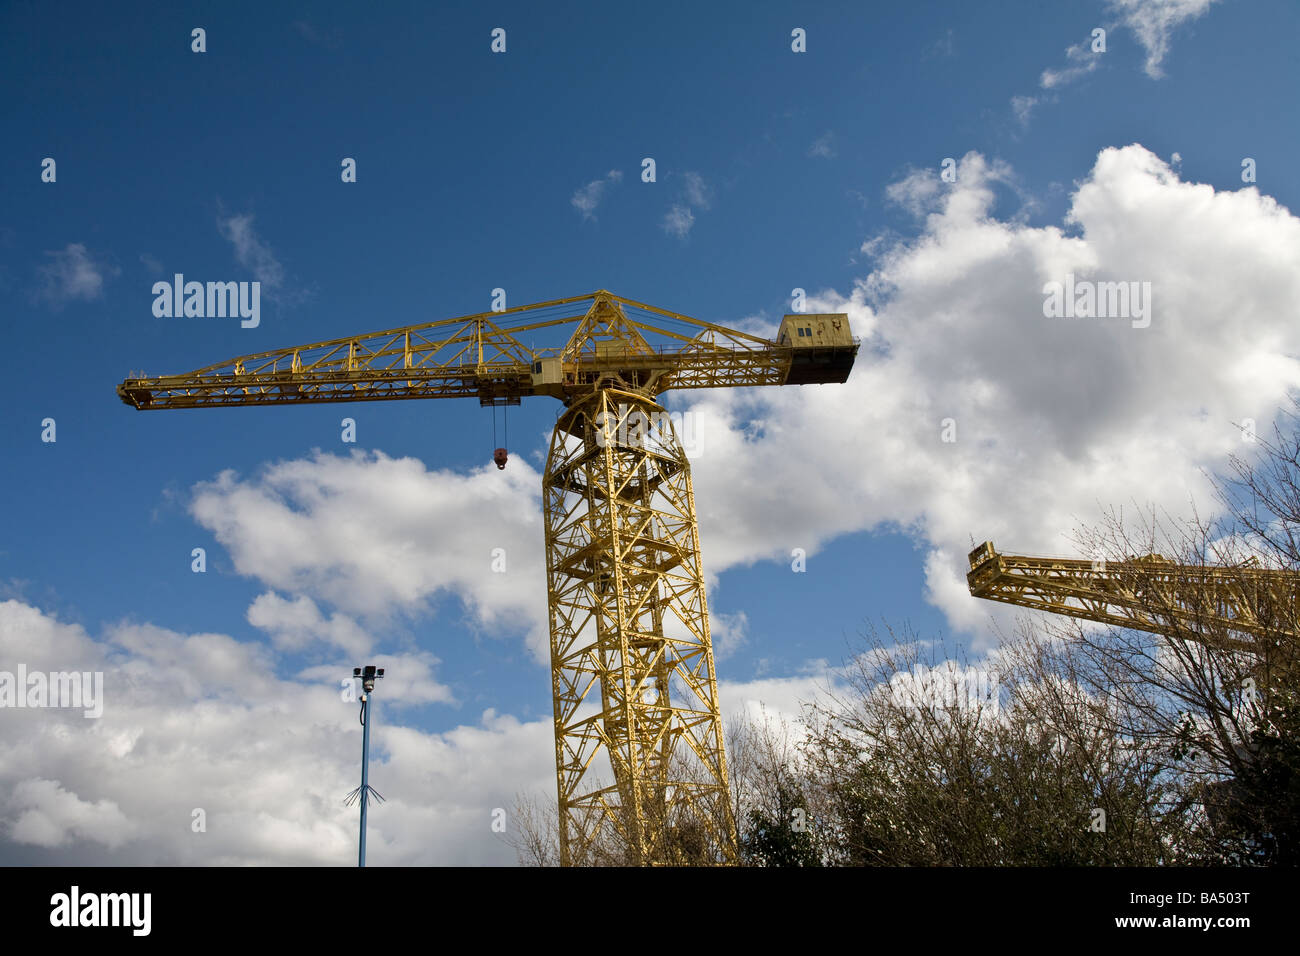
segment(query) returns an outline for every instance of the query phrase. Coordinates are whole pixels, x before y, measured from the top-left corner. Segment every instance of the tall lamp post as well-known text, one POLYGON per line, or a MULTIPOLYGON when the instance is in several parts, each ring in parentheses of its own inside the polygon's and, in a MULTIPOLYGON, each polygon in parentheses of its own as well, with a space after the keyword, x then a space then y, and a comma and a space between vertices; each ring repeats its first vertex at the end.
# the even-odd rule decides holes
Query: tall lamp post
POLYGON ((367 816, 368 803, 371 795, 381 802, 385 799, 368 784, 368 763, 370 728, 370 716, 369 699, 374 690, 376 680, 384 678, 384 669, 369 665, 355 668, 353 677, 362 680, 362 693, 360 697, 360 719, 363 729, 362 778, 360 787, 349 793, 345 802, 349 805, 356 800, 360 802, 360 826, 358 867, 365 868, 367 816))

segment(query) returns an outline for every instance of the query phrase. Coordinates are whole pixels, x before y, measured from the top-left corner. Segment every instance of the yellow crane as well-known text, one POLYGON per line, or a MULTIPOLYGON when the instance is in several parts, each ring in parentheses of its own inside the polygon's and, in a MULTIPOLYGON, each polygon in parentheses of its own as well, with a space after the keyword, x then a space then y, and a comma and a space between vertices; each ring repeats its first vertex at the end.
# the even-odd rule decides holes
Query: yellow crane
POLYGON ((670 389, 846 382, 858 349, 845 314, 786 314, 775 342, 600 291, 591 294, 244 356, 179 375, 127 378, 116 389, 123 402, 141 410, 243 405, 275 405, 477 396, 481 405, 517 405, 524 396, 548 396, 562 401, 542 479, 561 864, 596 863, 730 863, 737 857, 736 825, 731 807, 690 468, 674 423, 656 399, 670 389), (530 343, 539 336, 561 340, 564 344, 540 349, 530 343))

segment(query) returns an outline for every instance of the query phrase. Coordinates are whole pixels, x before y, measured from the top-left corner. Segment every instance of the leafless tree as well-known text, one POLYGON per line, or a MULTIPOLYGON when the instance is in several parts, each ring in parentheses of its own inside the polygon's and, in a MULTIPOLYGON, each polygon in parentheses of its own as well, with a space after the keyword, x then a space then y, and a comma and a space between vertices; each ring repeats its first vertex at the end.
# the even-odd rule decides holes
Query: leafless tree
POLYGON ((839 835, 836 862, 854 865, 1032 865, 1151 864, 1167 861, 1164 836, 1176 822, 1147 808, 1160 804, 1168 786, 1143 739, 1116 735, 1117 716, 1081 691, 1071 650, 1025 631, 980 666, 945 659, 939 649, 910 635, 902 639, 886 628, 887 638, 872 630, 848 669, 847 688, 816 707, 817 723, 806 747, 816 769, 815 777, 832 797, 839 835))

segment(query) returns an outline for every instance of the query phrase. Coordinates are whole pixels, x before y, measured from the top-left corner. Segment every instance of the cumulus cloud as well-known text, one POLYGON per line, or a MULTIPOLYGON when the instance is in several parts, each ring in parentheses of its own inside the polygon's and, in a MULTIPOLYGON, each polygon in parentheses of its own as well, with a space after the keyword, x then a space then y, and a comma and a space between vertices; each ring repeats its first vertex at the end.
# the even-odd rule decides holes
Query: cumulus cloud
MULTIPOLYGON (((365 657, 366 662, 386 669, 383 685, 383 701, 385 705, 405 706, 442 703, 454 705, 458 702, 448 687, 435 679, 434 671, 441 662, 427 651, 397 655, 368 653, 365 657)), ((354 655, 342 657, 334 664, 317 666, 305 669, 296 676, 300 680, 318 680, 339 686, 339 674, 349 675, 353 669, 349 662, 359 659, 354 655)))
POLYGON ((961 629, 981 628, 991 606, 969 598, 964 579, 969 544, 988 538, 1011 550, 1063 553, 1077 521, 1094 522, 1106 505, 1138 501, 1184 515, 1192 498, 1211 511, 1206 471, 1221 468, 1230 452, 1242 452, 1236 420, 1269 421, 1299 382, 1300 220, 1255 189, 1220 192, 1207 185, 1183 182, 1168 165, 1139 145, 1103 150, 1077 189, 1064 222, 1037 226, 993 216, 997 186, 1013 178, 1007 167, 972 153, 963 158, 957 183, 943 187, 909 176, 889 193, 924 217, 921 235, 876 248, 876 268, 845 294, 832 291, 810 301, 809 311, 847 311, 864 345, 849 383, 838 386, 718 391, 691 403, 699 435, 693 470, 707 568, 712 572, 805 548, 811 552, 835 535, 870 528, 903 528, 924 545, 928 597, 961 629), (1140 330, 1124 319, 1047 319, 1043 288, 1070 273, 1082 279, 1151 282, 1154 306, 1151 327, 1140 330), (953 419, 957 441, 942 441, 943 422, 953 419))
POLYGON ((594 214, 608 188, 622 181, 623 175, 620 170, 611 170, 602 178, 594 180, 576 190, 571 199, 571 204, 581 213, 584 220, 592 220, 596 218, 594 214))
MULTIPOLYGON (((981 202, 984 194, 975 195, 954 190, 930 169, 911 168, 902 178, 888 185, 885 190, 887 200, 905 209, 916 218, 923 219, 937 210, 941 197, 962 198, 958 201, 981 202)), ((969 156, 956 165, 954 172, 958 178, 968 175, 978 176, 982 185, 990 189, 996 185, 1006 187, 1020 197, 1023 207, 1017 216, 1023 215, 1024 208, 1033 206, 1032 198, 1025 195, 1010 164, 1000 160, 985 162, 981 156, 973 165, 969 156)), ((877 237, 862 244, 863 251, 875 255, 880 255, 881 240, 877 237)))
MULTIPOLYGON (((0 602, 0 641, 8 660, 35 670, 103 670, 106 705, 100 720, 86 720, 79 710, 12 708, 0 723, 0 858, 14 864, 143 865, 351 865, 356 853, 356 809, 342 799, 356 784, 360 731, 356 703, 340 695, 341 666, 317 667, 291 677, 280 676, 269 649, 218 634, 185 634, 146 624, 116 624, 95 635, 22 602, 0 602)), ((513 864, 516 853, 491 827, 494 809, 512 807, 516 792, 551 795, 554 785, 552 720, 526 721, 490 710, 442 733, 425 732, 405 722, 402 705, 440 700, 417 656, 376 656, 373 662, 390 668, 377 703, 372 734, 371 782, 387 799, 369 818, 368 861, 375 866, 513 864)), ((826 681, 803 674, 789 683, 776 680, 719 684, 725 712, 739 716, 759 712, 764 701, 772 714, 793 721, 826 681)))
POLYGON ((45 847, 60 847, 81 839, 98 842, 113 850, 126 842, 132 831, 137 829, 113 801, 104 799, 91 803, 66 790, 56 781, 33 778, 17 782, 12 791, 12 809, 17 815, 9 833, 15 842, 45 847))
POLYGON ((889 202, 904 207, 915 216, 919 216, 931 209, 935 200, 944 184, 929 171, 912 169, 902 178, 888 185, 885 190, 885 195, 889 202))
POLYGON ((719 706, 727 721, 744 720, 760 724, 774 719, 792 730, 799 726, 808 705, 816 702, 829 703, 828 692, 844 691, 844 685, 837 680, 838 675, 830 669, 820 668, 815 672, 787 678, 762 678, 749 681, 719 681, 719 706))
POLYGON ((337 613, 325 617, 311 598, 301 594, 290 601, 274 592, 266 592, 256 598, 246 613, 246 618, 250 624, 266 632, 276 647, 287 650, 300 650, 319 641, 338 647, 352 657, 366 656, 372 651, 373 638, 349 616, 337 613))
POLYGON ((44 252, 47 260, 38 270, 40 286, 36 295, 57 308, 74 301, 94 301, 102 296, 105 276, 116 274, 119 270, 92 257, 83 243, 69 243, 63 250, 44 252))
MULTIPOLYGON (((229 550, 237 572, 258 579, 265 587, 327 602, 347 615, 383 621, 395 611, 416 617, 433 611, 440 596, 460 597, 473 623, 496 633, 514 631, 524 634, 537 660, 549 660, 539 474, 520 459, 504 473, 489 465, 467 474, 427 470, 420 461, 355 452, 350 458, 318 453, 310 459, 280 462, 245 480, 228 471, 197 487, 189 510, 229 550)), ((286 627, 286 616, 316 623, 318 613, 310 602, 289 607, 273 595, 250 608, 250 621, 293 643, 302 626, 286 627)), ((362 637, 349 619, 335 619, 323 635, 338 646, 362 644, 362 637)))
MULTIPOLYGON (((87 721, 78 710, 7 708, 0 723, 0 858, 12 863, 74 862, 78 865, 347 865, 355 859, 356 811, 342 799, 356 785, 359 733, 356 704, 340 695, 340 667, 323 668, 292 678, 279 677, 267 649, 217 634, 184 634, 148 625, 119 624, 94 635, 23 603, 0 602, 0 641, 8 661, 39 670, 103 670, 106 705, 101 719, 87 721), (206 828, 194 830, 195 810, 201 810, 206 828)), ((490 711, 444 733, 427 733, 403 724, 400 704, 428 701, 428 676, 409 655, 386 677, 372 736, 371 782, 389 799, 370 818, 369 857, 375 865, 512 863, 515 853, 490 828, 492 809, 509 806, 516 790, 554 786, 551 720, 525 722, 490 711)))

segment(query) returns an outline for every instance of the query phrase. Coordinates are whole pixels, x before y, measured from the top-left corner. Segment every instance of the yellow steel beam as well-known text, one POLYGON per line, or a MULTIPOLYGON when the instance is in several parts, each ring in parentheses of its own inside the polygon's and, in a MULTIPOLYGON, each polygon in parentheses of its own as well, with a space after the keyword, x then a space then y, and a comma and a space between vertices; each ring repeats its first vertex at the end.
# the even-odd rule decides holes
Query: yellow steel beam
POLYGON ((1257 638, 1295 640, 1297 598, 1300 576, 1296 572, 1247 566, 1229 567, 1179 565, 1156 554, 1111 562, 999 554, 989 541, 970 551, 968 581, 969 592, 976 597, 1149 632, 1186 637, 1206 633, 1208 642, 1235 650, 1252 650, 1257 638), (1225 631, 1240 634, 1240 638, 1224 637, 1225 631))
MULTIPOLYGON (((178 375, 127 378, 116 389, 122 401, 139 409, 472 397, 490 401, 544 394, 570 401, 607 380, 655 394, 671 389, 785 384, 796 353, 808 353, 795 346, 784 345, 601 292, 582 296, 247 355, 178 375), (538 359, 559 356, 564 377, 559 387, 535 387, 532 368, 538 359), (573 326, 565 346, 536 349, 519 340, 522 333, 573 326), (697 330, 689 339, 676 329, 628 318, 622 305, 644 310, 697 330), (527 319, 531 314, 580 302, 591 303, 582 314, 527 319), (508 328, 500 324, 504 315, 525 320, 508 328), (673 344, 654 346, 645 335, 659 336, 673 344)), ((817 381, 842 381, 858 350, 857 342, 817 350, 836 367, 817 381)))
POLYGON ((689 465, 669 419, 651 398, 603 388, 572 404, 556 425, 543 482, 550 621, 561 860, 562 864, 711 864, 736 862, 737 846, 729 796, 723 738, 689 465))

